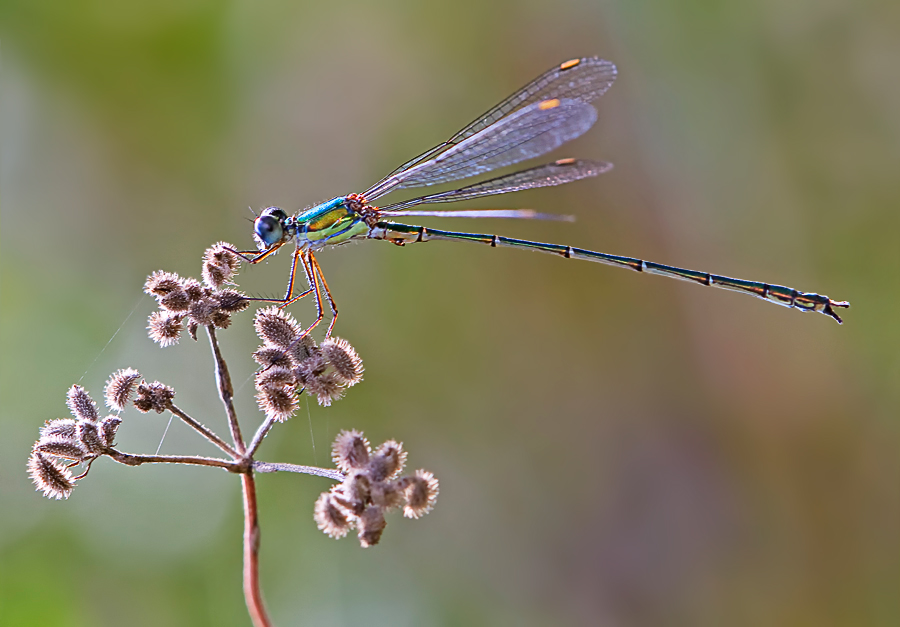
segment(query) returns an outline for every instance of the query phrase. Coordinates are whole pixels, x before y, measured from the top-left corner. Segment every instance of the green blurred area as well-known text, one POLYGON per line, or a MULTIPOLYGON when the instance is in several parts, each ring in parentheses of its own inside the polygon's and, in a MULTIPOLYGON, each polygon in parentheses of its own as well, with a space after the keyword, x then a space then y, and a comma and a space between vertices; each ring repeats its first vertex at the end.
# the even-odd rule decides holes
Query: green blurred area
MULTIPOLYGON (((900 173, 900 6, 896 2, 676 3, 646 1, 297 3, 208 1, 128 3, 5 0, 1 3, 0 152, 2 199, 0 294, 0 625, 247 625, 240 580, 241 497, 236 477, 200 467, 123 467, 102 459, 66 502, 50 502, 32 490, 24 464, 43 420, 64 416, 67 387, 79 381, 99 399, 108 374, 127 365, 177 388, 177 404, 224 435, 227 430, 215 391, 208 345, 202 341, 159 350, 143 329, 154 304, 140 293, 145 276, 158 268, 198 277, 203 249, 219 239, 250 247, 249 206, 278 205, 290 211, 365 187, 557 62, 597 53, 619 65, 619 80, 597 106, 601 119, 592 131, 555 155, 610 160, 617 168, 599 179, 472 204, 577 214, 577 224, 425 222, 560 243, 790 286, 853 302, 843 325, 722 291, 547 256, 447 243, 399 248, 375 241, 338 248, 318 256, 342 311, 335 333, 350 340, 366 362, 366 380, 328 410, 305 402, 297 416, 271 433, 260 453, 264 460, 329 465, 329 443, 339 429, 360 428, 374 441, 403 440, 413 468, 428 467, 442 480, 437 510, 418 522, 391 516, 381 546, 363 551, 352 537, 336 543, 315 529, 311 505, 329 483, 317 477, 260 476, 263 590, 278 625, 895 625, 900 623, 900 173)), ((235 380, 245 432, 259 423, 250 377, 255 340, 248 312, 220 336, 235 380)), ((167 419, 130 411, 118 433, 121 450, 153 453, 167 419)), ((278 295, 286 284, 287 254, 239 275, 240 287, 253 295, 278 295)), ((213 454, 189 429, 173 423, 162 452, 213 454)), ((300 321, 312 321, 313 305, 308 301, 291 307, 300 321)))

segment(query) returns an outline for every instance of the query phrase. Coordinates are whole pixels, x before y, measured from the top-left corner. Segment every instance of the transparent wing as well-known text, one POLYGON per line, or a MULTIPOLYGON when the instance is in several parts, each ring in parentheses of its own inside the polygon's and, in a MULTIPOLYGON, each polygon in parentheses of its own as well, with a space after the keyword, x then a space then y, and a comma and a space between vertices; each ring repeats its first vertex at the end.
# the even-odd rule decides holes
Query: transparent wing
POLYGON ((579 136, 588 130, 596 120, 597 112, 591 105, 579 101, 562 99, 537 102, 516 111, 428 160, 390 177, 363 193, 363 197, 370 202, 394 189, 433 185, 466 178, 540 156, 579 136))
MULTIPOLYGON (((611 163, 569 159, 563 159, 555 162, 538 166, 457 189, 419 197, 396 203, 381 208, 380 213, 386 215, 403 213, 407 209, 424 204, 454 202, 536 188, 560 185, 603 173, 613 168, 611 163)), ((418 212, 411 215, 431 215, 439 212, 422 213, 418 212)), ((514 217, 512 216, 491 216, 486 217, 514 217)), ((483 217, 474 215, 469 217, 483 217)))
POLYGON ((431 211, 423 210, 387 212, 383 213, 379 212, 379 217, 416 216, 466 218, 500 218, 507 219, 511 218, 556 221, 575 222, 575 216, 555 214, 539 213, 529 209, 495 209, 493 210, 437 210, 431 211))
POLYGON ((384 178, 377 185, 397 173, 410 168, 434 156, 443 150, 457 144, 517 110, 536 102, 554 99, 570 99, 585 102, 591 102, 604 94, 615 80, 617 73, 616 66, 610 62, 594 56, 567 61, 552 68, 517 91, 481 115, 446 141, 439 144, 398 167, 384 178))

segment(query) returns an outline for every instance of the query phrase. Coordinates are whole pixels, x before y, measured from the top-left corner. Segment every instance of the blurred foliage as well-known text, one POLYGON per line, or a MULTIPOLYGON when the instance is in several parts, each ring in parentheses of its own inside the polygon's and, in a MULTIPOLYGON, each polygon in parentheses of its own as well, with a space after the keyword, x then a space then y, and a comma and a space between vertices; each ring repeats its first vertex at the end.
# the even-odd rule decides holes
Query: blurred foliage
MULTIPOLYGON (((48 502, 33 491, 23 467, 41 422, 65 414, 65 390, 79 380, 97 397, 109 372, 128 365, 177 387, 179 405, 224 433, 207 346, 190 342, 160 351, 144 336, 151 300, 139 296, 144 276, 159 268, 197 276, 203 249, 219 239, 250 246, 247 206, 297 209, 363 187, 456 129, 538 73, 570 57, 598 54, 617 62, 621 77, 598 105, 598 126, 558 155, 613 160, 616 170, 598 179, 473 205, 575 213, 579 225, 485 222, 472 230, 557 242, 817 291, 853 302, 843 326, 737 295, 546 256, 449 244, 400 248, 374 243, 343 247, 319 256, 342 311, 335 333, 351 340, 366 362, 366 380, 328 410, 312 403, 270 436, 261 451, 264 460, 327 464, 329 441, 340 428, 359 428, 375 441, 396 437, 443 482, 437 509, 416 526, 391 517, 381 546, 363 552, 354 541, 333 542, 315 529, 311 507, 325 480, 277 476, 260 477, 264 590, 277 624, 896 625, 900 620, 900 454, 900 211, 900 4, 891 2, 525 1, 422 3, 171 2, 6 0, 0 4, 3 63, 0 90, 2 221, 0 256, 0 625, 246 625, 240 582, 241 507, 235 478, 205 469, 97 466, 66 503, 48 502)), ((248 380, 254 343, 249 312, 221 337, 236 383, 248 380)), ((123 451, 153 452, 165 428, 164 419, 127 413, 118 438, 123 451)), ((238 277, 243 290, 272 296, 283 290, 288 260, 283 255, 238 277)), ((189 431, 174 423, 162 446, 169 453, 208 453, 189 431)), ((246 382, 237 392, 246 432, 260 420, 246 382)), ((297 318, 311 320, 311 303, 293 306, 297 318)))

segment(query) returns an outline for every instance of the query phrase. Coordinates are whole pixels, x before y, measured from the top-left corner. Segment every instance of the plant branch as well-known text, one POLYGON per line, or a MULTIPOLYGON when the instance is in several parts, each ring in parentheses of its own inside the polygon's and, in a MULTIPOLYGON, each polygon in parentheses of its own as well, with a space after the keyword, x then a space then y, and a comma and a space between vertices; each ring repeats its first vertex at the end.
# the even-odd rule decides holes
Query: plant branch
POLYGON ((243 582, 245 601, 253 623, 255 627, 267 627, 271 626, 263 601, 259 579, 259 555, 260 533, 258 518, 258 512, 254 478, 251 470, 242 474, 243 499, 245 520, 244 539, 244 565, 243 582))
POLYGON ((216 379, 219 393, 225 408, 235 448, 240 455, 245 454, 245 447, 233 402, 233 389, 228 369, 220 350, 217 340, 215 328, 209 323, 205 327, 209 337, 215 360, 216 370, 216 379))
POLYGON ((167 407, 171 412, 177 416, 184 422, 193 428, 209 441, 234 458, 239 458, 240 456, 236 451, 212 431, 188 415, 182 410, 170 402, 167 407))
POLYGON ((223 468, 232 471, 239 471, 239 465, 229 460, 196 456, 137 455, 125 453, 111 448, 105 450, 104 453, 114 460, 125 465, 136 466, 148 463, 175 463, 210 466, 223 468))
POLYGON ((253 470, 263 473, 284 472, 291 472, 319 476, 331 479, 337 481, 343 481, 346 477, 341 471, 334 469, 328 469, 310 466, 305 466, 286 463, 276 463, 253 461, 253 470))
POLYGON ((246 451, 246 456, 252 458, 261 444, 268 432, 277 421, 277 418, 273 416, 269 416, 260 426, 254 436, 246 451))

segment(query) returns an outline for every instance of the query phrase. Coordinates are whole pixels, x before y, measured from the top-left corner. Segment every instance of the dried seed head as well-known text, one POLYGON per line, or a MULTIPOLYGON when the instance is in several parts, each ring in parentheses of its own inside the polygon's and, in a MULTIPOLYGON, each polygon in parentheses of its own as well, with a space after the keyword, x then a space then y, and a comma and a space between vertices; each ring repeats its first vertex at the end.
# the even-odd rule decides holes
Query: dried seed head
POLYGON ((112 374, 106 384, 104 393, 107 407, 118 411, 122 411, 129 401, 131 397, 138 380, 141 376, 139 372, 131 368, 121 369, 112 374))
POLYGON ((192 303, 188 314, 193 321, 200 325, 204 326, 212 324, 212 316, 217 310, 215 302, 211 299, 204 297, 192 303))
POLYGON ((70 460, 79 461, 83 460, 88 454, 78 442, 71 439, 58 436, 51 436, 46 438, 42 438, 34 445, 34 450, 46 454, 70 460))
POLYGON ((355 350, 345 339, 335 338, 327 338, 321 343, 320 348, 326 360, 331 364, 342 383, 346 386, 353 386, 362 379, 363 369, 362 361, 355 350))
POLYGON ((228 328, 231 324, 231 319, 230 315, 222 311, 214 311, 210 317, 211 323, 217 328, 224 329, 228 328))
POLYGON ((171 312, 183 312, 188 310, 191 300, 186 292, 180 287, 171 291, 167 294, 159 299, 159 303, 160 307, 171 312))
POLYGON ((74 439, 76 435, 76 420, 70 419, 56 419, 47 422, 41 427, 40 432, 41 438, 47 438, 57 436, 69 439, 74 439))
POLYGON ((239 267, 241 260, 240 256, 234 252, 234 247, 228 242, 221 241, 214 244, 204 252, 204 262, 213 263, 222 267, 228 272, 233 274, 239 267))
POLYGON ((231 275, 228 269, 206 258, 203 264, 202 277, 205 284, 211 288, 216 289, 220 288, 227 282, 231 275))
POLYGON ((163 413, 167 409, 169 404, 174 398, 175 392, 172 388, 157 381, 150 384, 143 382, 137 387, 137 397, 134 402, 135 407, 140 411, 144 413, 154 410, 158 413, 163 413))
POLYGON ((181 289, 182 286, 180 277, 176 274, 167 272, 161 270, 152 273, 145 282, 144 291, 148 294, 160 297, 164 296, 175 290, 181 289))
POLYGON ((364 469, 368 464, 371 451, 370 444, 360 431, 353 430, 344 430, 339 433, 335 440, 332 451, 332 459, 335 465, 341 472, 348 474, 353 471, 364 469))
POLYGON ((96 405, 84 388, 78 385, 73 385, 69 390, 67 396, 67 404, 71 413, 77 418, 84 420, 97 421, 99 417, 96 405))
POLYGON ((339 487, 340 494, 349 505, 350 509, 357 514, 361 513, 366 505, 370 502, 373 485, 367 474, 358 472, 348 476, 345 480, 339 487))
POLYGON ((317 348, 313 347, 312 351, 308 357, 300 362, 297 368, 297 376, 304 385, 313 385, 316 379, 324 375, 328 367, 328 365, 321 353, 317 348))
POLYGON ((306 381, 306 392, 316 396, 319 404, 324 407, 329 407, 333 401, 340 399, 343 395, 344 389, 341 385, 340 381, 331 372, 320 376, 311 378, 306 381))
POLYGON ((293 345, 288 353, 295 363, 301 363, 317 354, 318 354, 315 342, 310 335, 306 335, 293 345))
POLYGON ((197 341, 197 331, 199 326, 194 320, 189 320, 187 327, 190 336, 192 340, 197 341))
POLYGON ((404 517, 418 519, 432 510, 436 501, 439 491, 439 483, 432 473, 423 469, 418 469, 412 477, 404 478, 403 482, 407 484, 405 488, 404 493, 407 502, 404 508, 404 517))
POLYGON ((296 383, 296 378, 291 370, 281 367, 274 367, 263 370, 256 374, 255 381, 255 385, 257 389, 265 387, 275 387, 294 386, 296 383))
POLYGON ((326 492, 321 494, 315 505, 314 512, 314 519, 317 524, 318 528, 331 537, 336 539, 345 536, 352 527, 352 525, 343 510, 333 500, 331 493, 326 492))
POLYGON ((223 290, 213 295, 221 311, 228 313, 234 313, 242 311, 248 307, 251 302, 241 293, 234 290, 223 290))
POLYGON ((404 498, 404 493, 400 485, 396 482, 378 482, 373 484, 370 493, 370 499, 372 504, 382 508, 386 511, 398 507, 403 504, 404 498))
POLYGON ((282 387, 262 387, 258 392, 256 396, 259 407, 267 416, 282 422, 290 418, 296 411, 298 407, 298 402, 296 394, 290 389, 286 389, 282 387))
POLYGON ((44 496, 57 499, 66 498, 70 495, 74 485, 72 475, 66 467, 41 452, 33 451, 29 459, 28 471, 37 489, 43 492, 44 496))
POLYGON ((89 421, 79 421, 77 425, 76 436, 78 441, 83 449, 90 455, 98 455, 103 452, 105 446, 101 438, 99 429, 97 423, 89 421))
POLYGON ((195 279, 191 278, 183 279, 183 288, 186 293, 192 302, 198 301, 206 295, 206 289, 195 279))
POLYGON ((392 440, 383 443, 375 452, 369 464, 368 469, 370 475, 374 481, 385 481, 395 478, 402 470, 405 465, 407 456, 407 452, 403 450, 402 444, 392 440))
POLYGON ((274 367, 287 368, 291 368, 293 365, 289 356, 283 351, 277 348, 263 347, 253 353, 253 358, 261 365, 268 368, 274 367))
POLYGON ((371 506, 366 509, 359 518, 357 522, 359 540, 361 545, 365 548, 371 547, 378 543, 386 525, 383 510, 379 507, 371 506))
POLYGON ((109 415, 103 419, 100 423, 99 435, 104 446, 108 448, 114 446, 116 433, 118 428, 122 421, 122 419, 114 415, 109 415))
POLYGON ((166 347, 178 342, 182 328, 182 324, 184 316, 180 314, 174 314, 164 311, 156 311, 151 314, 148 319, 148 334, 151 340, 157 343, 162 347, 166 347))
POLYGON ((273 306, 268 308, 258 310, 255 315, 254 324, 257 334, 268 346, 278 348, 286 351, 300 335, 301 329, 293 317, 273 306))

